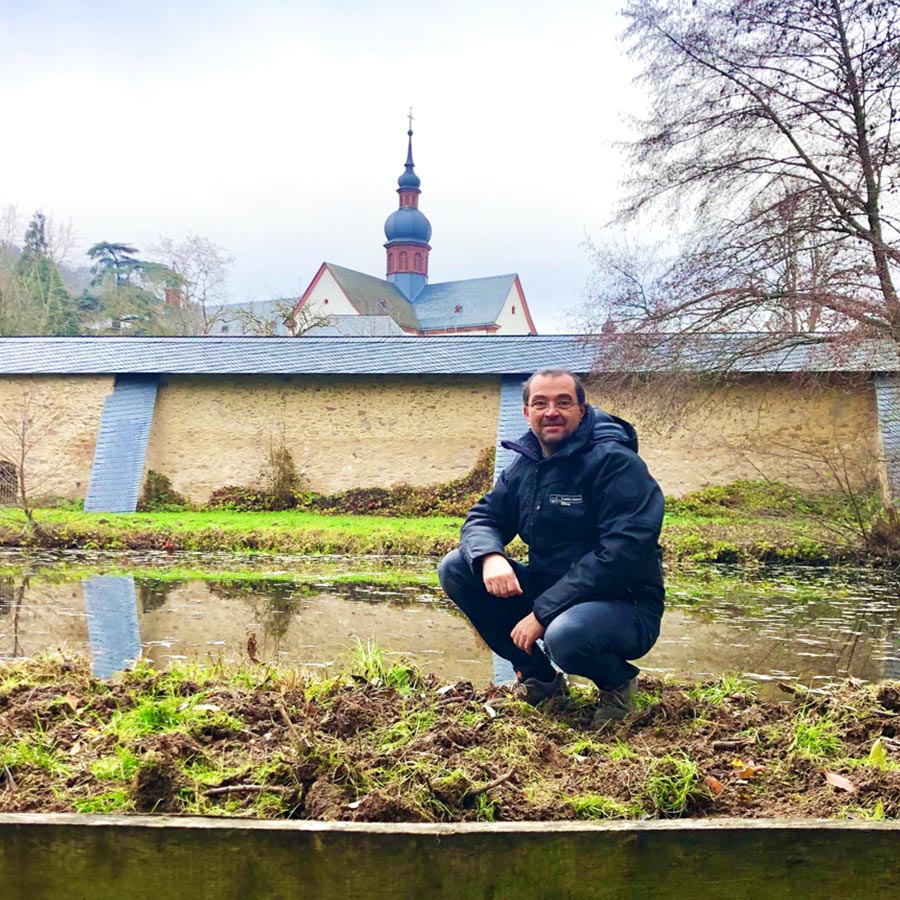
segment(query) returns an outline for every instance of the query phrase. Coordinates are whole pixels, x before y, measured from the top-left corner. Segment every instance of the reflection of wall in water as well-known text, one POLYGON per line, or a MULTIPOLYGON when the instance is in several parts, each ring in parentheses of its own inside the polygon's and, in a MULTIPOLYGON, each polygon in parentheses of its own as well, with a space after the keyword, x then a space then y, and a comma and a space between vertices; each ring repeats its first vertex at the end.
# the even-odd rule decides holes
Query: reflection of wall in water
POLYGON ((891 625, 878 623, 848 624, 846 630, 817 631, 814 620, 804 625, 765 629, 749 624, 739 616, 734 623, 724 619, 704 621, 697 614, 680 609, 669 609, 664 617, 659 641, 639 665, 643 667, 694 677, 717 676, 723 672, 748 672, 766 675, 776 672, 788 673, 806 682, 820 675, 839 677, 852 676, 876 682, 887 677, 883 657, 896 638, 891 625), (861 635, 850 634, 850 630, 861 631, 861 635), (815 643, 806 643, 815 634, 815 643))
POLYGON ((2 579, 6 583, 0 591, 0 657, 33 656, 58 648, 69 652, 86 652, 88 643, 81 586, 79 582, 58 584, 31 581, 27 578, 2 579))
POLYGON ((253 631, 257 640, 257 654, 262 661, 316 666, 330 664, 345 669, 354 653, 355 639, 372 640, 389 655, 402 654, 412 658, 428 671, 434 671, 448 678, 465 678, 488 682, 491 676, 490 654, 464 619, 437 604, 395 604, 388 601, 368 602, 349 600, 328 593, 310 594, 310 588, 281 582, 275 600, 263 594, 249 592, 245 586, 190 582, 177 585, 164 606, 142 616, 141 627, 146 657, 161 667, 169 666, 172 657, 220 658, 230 661, 247 661, 247 636, 253 631))

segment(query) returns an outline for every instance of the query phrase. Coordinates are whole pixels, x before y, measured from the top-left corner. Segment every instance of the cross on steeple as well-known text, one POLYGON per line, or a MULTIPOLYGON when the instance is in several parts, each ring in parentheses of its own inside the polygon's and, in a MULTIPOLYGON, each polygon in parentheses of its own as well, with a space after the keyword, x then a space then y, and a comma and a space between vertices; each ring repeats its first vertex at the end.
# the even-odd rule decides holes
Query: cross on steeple
POLYGON ((409 123, 409 131, 411 134, 412 130, 413 117, 412 112, 412 108, 410 105, 408 117, 409 123))

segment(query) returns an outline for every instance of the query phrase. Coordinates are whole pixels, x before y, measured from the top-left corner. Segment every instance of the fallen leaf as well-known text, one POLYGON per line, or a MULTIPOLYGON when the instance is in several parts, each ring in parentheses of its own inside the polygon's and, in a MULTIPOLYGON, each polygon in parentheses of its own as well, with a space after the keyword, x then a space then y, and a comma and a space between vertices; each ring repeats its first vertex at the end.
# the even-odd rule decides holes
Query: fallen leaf
POLYGON ((712 775, 708 775, 704 777, 704 782, 706 785, 715 796, 719 796, 723 792, 724 788, 720 781, 712 775))
POLYGON ((740 759, 736 759, 732 761, 732 766, 738 770, 738 778, 746 780, 752 778, 765 769, 765 766, 756 766, 751 763, 748 763, 740 759))
POLYGON ((70 748, 69 753, 72 757, 80 753, 82 749, 82 745, 80 741, 76 741, 70 748))
POLYGON ((438 689, 435 693, 439 696, 443 696, 455 687, 455 684, 448 684, 438 689))
POLYGON ((851 793, 856 792, 857 788, 850 780, 838 774, 826 771, 825 776, 826 781, 834 787, 851 793))
POLYGON ((70 694, 65 695, 64 700, 71 708, 73 711, 77 711, 79 704, 79 698, 75 695, 70 693, 70 694))
POLYGON ((887 768, 887 757, 885 743, 879 738, 874 742, 869 755, 868 760, 871 765, 883 771, 887 768))
POLYGON ((497 714, 493 707, 486 703, 483 706, 488 715, 491 719, 496 718, 497 714))

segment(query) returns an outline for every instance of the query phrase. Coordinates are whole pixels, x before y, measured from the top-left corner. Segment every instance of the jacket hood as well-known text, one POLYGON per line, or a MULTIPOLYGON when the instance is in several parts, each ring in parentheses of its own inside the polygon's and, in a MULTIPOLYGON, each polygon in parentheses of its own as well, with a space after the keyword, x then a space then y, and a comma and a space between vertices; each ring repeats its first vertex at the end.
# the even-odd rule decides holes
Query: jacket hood
MULTIPOLYGON (((593 446, 601 442, 613 441, 623 444, 636 453, 638 452, 638 438, 636 430, 628 421, 587 404, 585 414, 577 429, 565 442, 554 456, 560 454, 569 455, 585 446, 593 446)), ((539 441, 530 429, 516 441, 501 441, 501 446, 533 459, 543 459, 543 453, 539 441)))

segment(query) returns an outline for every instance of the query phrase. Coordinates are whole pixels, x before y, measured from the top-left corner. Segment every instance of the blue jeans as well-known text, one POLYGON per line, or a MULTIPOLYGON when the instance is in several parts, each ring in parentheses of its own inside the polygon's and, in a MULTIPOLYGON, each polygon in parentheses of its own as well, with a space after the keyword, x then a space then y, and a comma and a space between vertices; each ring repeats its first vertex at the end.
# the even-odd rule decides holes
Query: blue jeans
MULTIPOLYGON (((616 689, 639 673, 639 669, 628 661, 646 655, 659 635, 659 618, 641 613, 633 601, 624 599, 582 602, 562 612, 547 627, 543 640, 545 649, 555 664, 565 672, 590 678, 602 689, 616 689)), ((474 574, 457 549, 442 559, 438 572, 442 588, 468 618, 494 653, 510 661, 522 678, 535 677, 545 680, 553 675, 546 656, 536 644, 530 655, 514 646, 510 634, 515 624, 532 611, 534 599, 550 586, 530 574, 527 567, 511 561, 524 594, 508 598, 494 597, 487 592, 480 575, 474 574)))

